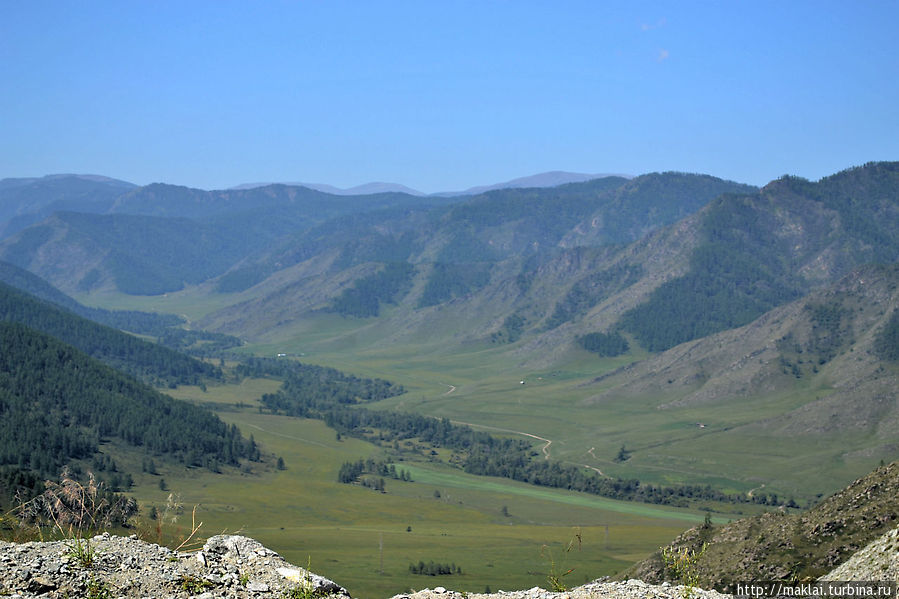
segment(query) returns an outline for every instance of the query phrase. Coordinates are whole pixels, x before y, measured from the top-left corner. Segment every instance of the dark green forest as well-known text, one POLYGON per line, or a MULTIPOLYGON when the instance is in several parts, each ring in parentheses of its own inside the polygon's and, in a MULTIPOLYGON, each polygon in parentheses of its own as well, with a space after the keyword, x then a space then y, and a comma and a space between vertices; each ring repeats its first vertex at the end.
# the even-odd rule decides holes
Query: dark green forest
POLYGON ((705 241, 691 255, 689 273, 658 286, 646 302, 625 313, 618 324, 630 333, 649 351, 663 351, 681 343, 746 324, 772 308, 797 298, 803 292, 799 282, 792 278, 784 251, 770 239, 770 226, 764 213, 756 209, 752 198, 726 196, 713 202, 705 215, 702 232, 705 241))
POLYGON ((631 265, 619 265, 593 273, 574 283, 565 297, 556 304, 553 312, 545 323, 545 329, 552 329, 586 314, 590 309, 615 293, 638 281, 643 272, 642 267, 631 265))
POLYGON ((618 323, 650 351, 662 351, 678 344, 749 323, 768 310, 793 300, 808 292, 813 286, 797 269, 804 258, 814 256, 827 244, 840 239, 840 270, 833 276, 841 276, 862 263, 892 264, 899 258, 899 223, 896 190, 899 185, 899 162, 869 164, 827 177, 816 183, 797 177, 786 176, 772 182, 756 195, 725 194, 711 202, 703 212, 699 232, 701 242, 691 255, 689 272, 658 287, 647 301, 626 313, 618 323), (792 222, 801 222, 805 241, 790 247, 787 235, 775 233, 784 229, 778 213, 788 213, 792 222))
POLYGON ((877 334, 874 344, 874 350, 880 358, 892 362, 899 362, 899 310, 895 310, 891 315, 887 323, 877 334))
POLYGON ((362 318, 378 316, 382 304, 394 304, 400 295, 409 290, 415 270, 414 266, 405 262, 394 262, 387 264, 378 272, 363 278, 356 280, 352 286, 346 289, 336 298, 332 301, 330 309, 342 315, 362 318))
POLYGON ((123 332, 98 324, 0 283, 0 320, 20 323, 48 334, 76 347, 91 356, 113 367, 154 385, 197 384, 204 378, 221 378, 221 372, 218 368, 163 346, 148 342, 123 332))
POLYGON ((626 353, 629 349, 629 345, 624 337, 618 332, 605 333, 597 332, 593 332, 577 338, 577 342, 586 350, 597 354, 603 357, 613 357, 626 353))
POLYGON ((259 458, 258 449, 233 426, 228 426, 208 410, 175 400, 93 359, 74 347, 17 323, 0 322, 0 338, 3 350, 0 354, 0 466, 8 468, 3 479, 7 481, 34 475, 54 479, 69 461, 92 459, 105 441, 114 438, 153 455, 162 456, 189 466, 205 467, 214 470, 224 465, 237 465, 241 458, 259 458), (24 472, 18 475, 9 468, 24 472))

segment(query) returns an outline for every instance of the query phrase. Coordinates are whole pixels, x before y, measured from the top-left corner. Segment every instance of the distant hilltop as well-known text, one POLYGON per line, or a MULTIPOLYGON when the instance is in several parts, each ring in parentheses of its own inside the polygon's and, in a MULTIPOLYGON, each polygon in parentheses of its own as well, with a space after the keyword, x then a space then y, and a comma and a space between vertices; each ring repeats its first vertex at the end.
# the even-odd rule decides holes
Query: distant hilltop
MULTIPOLYGON (((281 182, 280 184, 295 186, 300 186, 335 195, 365 195, 394 192, 403 193, 415 196, 437 196, 444 197, 474 195, 494 190, 513 188, 540 188, 553 187, 570 183, 577 183, 610 176, 617 176, 631 179, 630 175, 600 173, 591 174, 562 171, 549 171, 543 173, 522 177, 499 183, 476 186, 460 191, 450 191, 438 192, 429 194, 398 183, 382 182, 372 182, 348 188, 341 188, 328 184, 301 182, 281 182)), ((242 184, 229 189, 242 190, 258 188, 273 184, 273 182, 258 182, 242 184)))

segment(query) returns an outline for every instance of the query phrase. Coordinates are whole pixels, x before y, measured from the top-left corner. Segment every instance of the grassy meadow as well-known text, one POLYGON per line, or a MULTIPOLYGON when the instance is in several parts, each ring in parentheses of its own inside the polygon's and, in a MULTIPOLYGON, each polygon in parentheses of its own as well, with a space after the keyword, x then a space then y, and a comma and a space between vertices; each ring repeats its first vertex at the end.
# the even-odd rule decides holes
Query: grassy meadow
MULTIPOLYGON (((410 392, 379 403, 376 407, 414 411, 472 425, 497 434, 516 432, 553 442, 546 448, 551 458, 599 469, 605 474, 660 484, 709 484, 726 492, 745 493, 764 484, 767 491, 794 497, 801 503, 831 492, 876 466, 878 460, 863 453, 833 456, 834 439, 777 434, 775 419, 789 409, 796 409, 829 390, 799 387, 790 393, 739 401, 661 408, 677 396, 625 396, 594 400, 606 388, 593 380, 638 358, 633 354, 605 360, 585 351, 571 350, 560 365, 543 369, 529 368, 513 348, 488 344, 459 346, 439 341, 416 344, 377 344, 379 324, 324 315, 304 320, 293 332, 282 331, 280 340, 250 345, 243 350, 262 355, 286 353, 309 363, 330 366, 359 375, 385 378, 403 384, 410 392), (632 455, 625 463, 614 460, 623 445, 632 455), (757 424, 768 419, 772 424, 766 427, 757 424)), ((841 447, 863 446, 864 439, 840 438, 841 447)))
POLYGON ((397 463, 412 474, 413 482, 387 480, 386 493, 336 482, 336 474, 342 462, 379 455, 379 448, 359 440, 338 436, 321 422, 258 413, 253 398, 278 386, 275 381, 248 378, 240 385, 209 386, 206 393, 195 387, 182 387, 172 392, 175 397, 212 404, 224 420, 238 424, 246 436, 252 434, 263 450, 284 458, 286 470, 278 470, 270 460, 247 471, 230 471, 220 474, 159 464, 157 475, 137 475, 134 493, 146 510, 152 505, 162 513, 169 493, 176 493, 185 509, 174 526, 184 533, 190 526, 190 508, 196 505, 202 536, 234 531, 256 538, 295 564, 310 564, 313 570, 338 581, 358 597, 384 597, 414 588, 443 586, 469 591, 546 587, 548 574, 575 568, 565 580, 571 586, 621 570, 704 518, 700 512, 610 500, 580 493, 535 487, 502 479, 471 476, 437 463, 397 463), (419 561, 457 564, 463 574, 434 577, 410 574, 408 566, 419 561), (160 489, 159 480, 165 480, 166 490, 160 489))
MULTIPOLYGON (((324 423, 258 413, 256 398, 279 387, 278 380, 249 379, 237 384, 209 384, 206 392, 191 386, 166 391, 175 397, 206 404, 256 440, 265 452, 283 457, 287 469, 278 471, 272 462, 222 474, 160 466, 160 475, 138 475, 135 493, 143 505, 162 509, 170 491, 178 494, 186 507, 197 505, 204 537, 224 531, 252 535, 290 560, 338 581, 358 597, 384 597, 414 588, 441 586, 469 591, 546 587, 549 573, 574 569, 565 580, 570 586, 623 569, 703 519, 703 512, 616 501, 579 493, 536 487, 501 479, 470 476, 437 462, 397 463, 412 473, 413 482, 387 481, 385 495, 360 486, 336 483, 341 463, 380 455, 378 446, 350 438, 339 439, 324 423), (408 566, 419 561, 459 565, 462 575, 432 577, 410 574, 408 566), (169 492, 159 488, 159 479, 164 478, 169 492)), ((828 441, 778 435, 756 423, 807 401, 821 390, 810 389, 746 402, 660 409, 660 404, 677 398, 633 397, 593 400, 603 389, 594 379, 640 357, 636 353, 606 360, 573 348, 553 367, 533 368, 516 347, 454 342, 444 335, 392 343, 382 321, 317 314, 275 329, 239 350, 251 355, 281 355, 363 376, 385 378, 404 385, 409 392, 371 406, 376 409, 408 410, 443 417, 500 435, 527 436, 535 448, 553 459, 596 469, 603 474, 662 484, 708 484, 731 493, 762 489, 806 500, 840 487, 868 468, 864 456, 834 458, 828 441), (623 445, 632 455, 624 463, 614 460, 623 445)), ((104 297, 80 298, 103 307, 168 311, 196 319, 241 297, 210 295, 191 289, 159 298, 104 297)), ((710 505, 718 522, 760 511, 756 505, 710 505)))

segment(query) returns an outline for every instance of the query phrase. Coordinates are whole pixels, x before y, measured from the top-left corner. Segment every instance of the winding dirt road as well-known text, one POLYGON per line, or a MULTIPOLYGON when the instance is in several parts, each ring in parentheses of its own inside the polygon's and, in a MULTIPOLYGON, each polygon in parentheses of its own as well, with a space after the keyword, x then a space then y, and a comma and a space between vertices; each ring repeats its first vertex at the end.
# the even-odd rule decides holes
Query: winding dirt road
POLYGON ((452 422, 463 425, 479 428, 487 429, 502 432, 506 432, 520 435, 532 438, 541 441, 545 443, 541 449, 546 459, 550 459, 550 446, 553 442, 552 440, 535 435, 527 432, 508 429, 486 425, 465 422, 453 420, 452 422))

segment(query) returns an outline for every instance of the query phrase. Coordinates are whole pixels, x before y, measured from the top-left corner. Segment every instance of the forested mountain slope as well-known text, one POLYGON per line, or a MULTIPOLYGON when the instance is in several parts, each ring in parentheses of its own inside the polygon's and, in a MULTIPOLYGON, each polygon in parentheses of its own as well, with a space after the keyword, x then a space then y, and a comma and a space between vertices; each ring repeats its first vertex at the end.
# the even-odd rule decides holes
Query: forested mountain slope
POLYGON ((162 335, 172 327, 183 323, 184 319, 176 315, 126 310, 115 311, 85 306, 57 289, 44 280, 32 273, 7 262, 0 261, 0 282, 8 285, 37 298, 54 304, 78 315, 110 327, 135 333, 157 336, 162 335))
POLYGON ((899 266, 867 266, 857 269, 832 286, 770 311, 749 324, 683 344, 610 372, 583 386, 583 408, 614 412, 615 407, 638 403, 661 418, 683 423, 683 433, 671 434, 659 430, 657 439, 635 444, 630 463, 635 468, 661 463, 687 464, 696 454, 705 454, 702 469, 722 468, 731 459, 742 463, 741 453, 754 456, 742 468, 741 475, 783 488, 792 488, 787 472, 774 476, 777 466, 787 459, 797 471, 816 472, 823 477, 850 464, 877 456, 889 459, 899 453, 894 431, 899 421, 899 403, 894 392, 899 386, 899 266))
MULTIPOLYGON (((564 272, 588 254, 593 266, 580 272, 580 277, 594 277, 593 286, 611 280, 620 286, 639 281, 637 256, 628 261, 609 249, 616 243, 635 242, 647 231, 654 231, 699 208, 722 192, 748 192, 755 188, 705 176, 667 173, 646 175, 630 180, 612 177, 548 189, 508 189, 489 192, 445 208, 372 212, 336 219, 304 232, 261 261, 248 263, 222 277, 229 290, 260 284, 259 299, 224 311, 204 323, 233 333, 245 325, 228 323, 230 314, 249 326, 242 331, 250 335, 266 326, 247 323, 247 312, 278 311, 280 322, 298 319, 303 313, 323 309, 341 312, 345 306, 347 316, 362 316, 358 305, 366 295, 365 316, 377 316, 376 303, 395 303, 403 307, 403 320, 414 329, 416 322, 428 320, 429 309, 438 306, 452 310, 467 302, 466 311, 480 314, 469 330, 457 329, 456 333, 466 337, 487 327, 494 333, 499 326, 484 319, 502 320, 519 309, 529 312, 530 329, 548 317, 555 301, 578 281, 564 272), (369 278, 373 272, 404 272, 405 280, 389 292, 369 278), (541 286, 538 272, 548 273, 559 283, 552 288, 541 286), (343 282, 322 296, 322 280, 343 282), (565 247, 577 238, 598 248, 565 247), (291 304, 277 308, 278 297, 291 304), (410 266, 399 269, 388 265, 404 263, 410 266), (263 277, 274 272, 280 273, 261 283, 263 277), (347 302, 349 294, 360 301, 347 302)), ((588 307, 578 298, 575 310, 581 316, 588 307)), ((572 318, 564 313, 552 327, 572 318)))
MULTIPOLYGON (((609 389, 595 396, 591 401, 601 401, 611 395, 666 395, 670 406, 700 405, 718 401, 745 401, 764 394, 792 388, 800 381, 837 392, 820 408, 828 412, 837 409, 841 415, 827 427, 832 432, 849 427, 865 412, 854 398, 862 388, 887 390, 899 386, 894 369, 887 366, 899 360, 899 340, 895 332, 899 318, 899 265, 868 265, 855 270, 833 285, 770 311, 747 325, 683 344, 644 360, 627 365, 595 381, 595 386, 609 389)), ((797 426, 813 430, 819 420, 805 409, 800 417, 782 419, 778 425, 798 433, 797 426)))
POLYGON ((697 231, 700 242, 690 254, 690 271, 656 289, 648 300, 625 315, 619 323, 651 351, 664 350, 674 345, 748 323, 768 310, 835 281, 855 267, 868 262, 891 263, 899 260, 899 163, 876 163, 839 173, 815 183, 791 177, 779 178, 754 195, 719 197, 702 211, 697 231))
POLYGON ((227 464, 236 465, 240 458, 254 456, 257 451, 234 426, 229 427, 207 410, 170 398, 91 358, 75 348, 20 324, 0 321, 0 417, 0 465, 8 482, 10 469, 50 479, 58 476, 60 468, 74 460, 92 458, 102 442, 114 438, 156 456, 177 460, 187 465, 214 468, 227 464))
POLYGON ((145 341, 127 333, 93 322, 57 306, 40 300, 0 282, 0 320, 19 323, 53 336, 80 349, 89 355, 115 368, 149 382, 160 384, 173 384, 178 383, 195 384, 205 377, 221 377, 221 372, 217 368, 166 347, 145 341))

